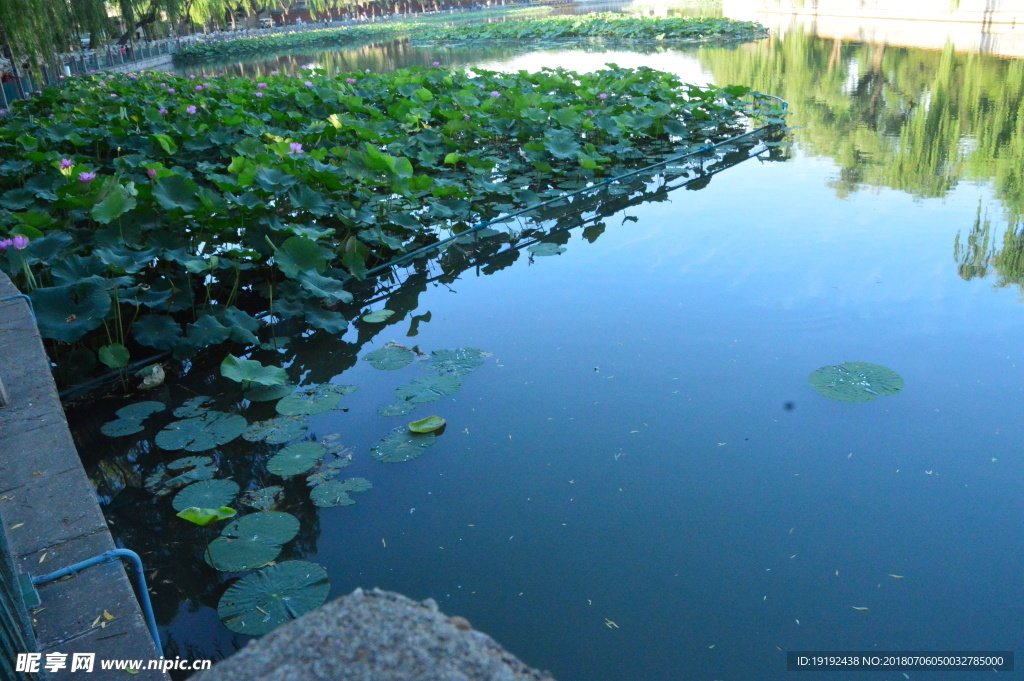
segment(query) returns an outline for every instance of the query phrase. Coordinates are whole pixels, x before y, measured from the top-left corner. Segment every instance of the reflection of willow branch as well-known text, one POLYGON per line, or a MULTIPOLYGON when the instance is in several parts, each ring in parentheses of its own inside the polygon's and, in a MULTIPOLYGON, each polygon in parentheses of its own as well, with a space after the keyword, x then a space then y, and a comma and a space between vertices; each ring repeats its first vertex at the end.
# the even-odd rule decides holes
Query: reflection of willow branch
POLYGON ((954 246, 954 257, 958 264, 958 273, 960 277, 967 281, 977 278, 984 278, 988 273, 988 268, 992 263, 996 253, 992 244, 991 223, 986 214, 982 217, 982 208, 979 201, 975 221, 967 237, 966 244, 962 246, 960 242, 960 232, 956 236, 954 246))

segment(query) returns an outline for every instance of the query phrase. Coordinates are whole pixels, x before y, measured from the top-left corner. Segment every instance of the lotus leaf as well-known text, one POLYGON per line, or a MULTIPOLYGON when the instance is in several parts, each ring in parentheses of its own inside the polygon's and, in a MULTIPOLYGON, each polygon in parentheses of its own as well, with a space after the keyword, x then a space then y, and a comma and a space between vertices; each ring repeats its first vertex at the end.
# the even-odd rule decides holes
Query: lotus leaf
POLYGON ((415 433, 429 433, 437 431, 446 425, 445 419, 437 416, 431 416, 421 420, 415 421, 408 424, 409 430, 415 433))
POLYGON ((213 460, 210 456, 195 456, 183 457, 167 464, 166 466, 168 470, 180 470, 202 466, 209 466, 213 465, 213 460))
POLYGON ((117 410, 116 414, 121 418, 133 418, 144 419, 153 414, 159 412, 164 411, 166 407, 163 403, 156 401, 145 401, 132 404, 117 410))
POLYGON ((101 433, 109 437, 123 437, 143 431, 142 418, 119 418, 103 425, 100 429, 101 433))
POLYGON ((449 374, 460 377, 467 375, 474 369, 483 364, 483 351, 473 348, 460 348, 453 350, 441 350, 432 352, 430 358, 421 363, 419 367, 443 374, 449 374))
POLYGON ((259 361, 239 359, 233 355, 228 355, 222 362, 220 367, 221 375, 232 380, 248 385, 257 384, 268 386, 277 386, 287 383, 287 374, 283 368, 271 366, 263 366, 259 361))
POLYGON ((282 399, 276 405, 277 412, 285 416, 297 415, 316 415, 324 413, 337 407, 341 396, 351 394, 357 386, 342 386, 330 384, 323 384, 318 386, 309 386, 282 399))
POLYGON ((158 496, 165 496, 176 490, 195 482, 213 478, 217 469, 210 457, 200 456, 196 457, 184 457, 165 465, 161 464, 146 479, 144 485, 146 489, 158 496), (174 477, 170 477, 166 470, 181 470, 190 469, 174 477))
POLYGON ((376 460, 387 463, 405 462, 419 457, 427 447, 432 446, 436 440, 435 434, 430 433, 424 434, 412 433, 403 426, 394 429, 380 441, 371 448, 370 454, 376 460))
POLYGON ((372 489, 372 484, 364 478, 357 477, 348 479, 340 483, 348 492, 363 492, 372 489))
POLYGON ((268 341, 261 344, 260 348, 264 350, 280 350, 286 348, 290 339, 286 337, 277 337, 273 338, 268 341))
POLYGON ((198 481, 179 491, 172 501, 173 508, 178 512, 190 507, 205 508, 218 508, 230 504, 239 492, 239 486, 233 481, 221 479, 198 481))
POLYGON ((349 497, 347 491, 341 482, 331 480, 317 485, 311 490, 310 497, 311 501, 318 507, 329 507, 353 505, 355 501, 349 497))
POLYGON ((341 313, 310 305, 303 308, 306 321, 312 326, 333 334, 339 334, 345 332, 348 327, 348 321, 341 313))
POLYGON ((176 516, 195 524, 204 527, 214 522, 235 516, 237 512, 229 507, 222 507, 215 509, 210 509, 194 507, 187 508, 178 513, 176 516))
POLYGON ((553 243, 542 242, 529 246, 527 250, 535 256, 550 256, 562 254, 566 251, 566 247, 553 243))
POLYGON ((143 345, 166 351, 174 348, 180 341, 183 335, 181 327, 172 317, 165 315, 146 315, 137 320, 132 327, 132 333, 136 341, 143 345))
POLYGON ((44 337, 67 343, 78 341, 88 332, 100 326, 111 308, 111 297, 107 290, 106 282, 102 277, 94 276, 82 280, 75 284, 46 288, 37 288, 29 294, 33 304, 40 333, 44 337))
POLYGON ((301 273, 298 279, 302 287, 316 297, 325 299, 332 303, 347 303, 352 302, 353 298, 352 294, 344 289, 341 281, 318 274, 314 271, 301 273))
POLYGON ((417 405, 411 402, 405 400, 401 400, 396 403, 382 406, 378 408, 377 412, 381 417, 399 416, 406 415, 412 412, 417 405))
POLYGON ((310 474, 306 479, 307 484, 314 487, 324 483, 332 479, 344 468, 351 464, 352 459, 348 457, 343 457, 321 464, 314 473, 310 474))
POLYGON ((101 347, 98 352, 98 356, 101 362, 111 369, 121 369, 127 366, 130 358, 130 353, 126 347, 117 343, 113 343, 101 347))
POLYGON ((296 387, 292 384, 282 384, 273 386, 257 385, 253 385, 243 392, 243 397, 252 402, 259 402, 276 400, 291 394, 296 387))
POLYGON ((295 537, 301 527, 298 519, 287 513, 271 511, 264 511, 243 516, 225 527, 221 536, 209 544, 206 556, 207 562, 218 571, 235 572, 261 567, 274 560, 279 554, 283 545, 295 537))
POLYGON ((412 362, 415 358, 415 353, 401 346, 387 346, 371 352, 364 356, 363 359, 369 362, 374 368, 382 370, 395 370, 403 368, 412 362))
POLYGON ((246 440, 252 442, 265 441, 269 444, 283 444, 291 441, 303 435, 307 430, 309 426, 308 420, 303 417, 293 417, 279 416, 268 420, 256 422, 247 427, 241 436, 246 440))
POLYGON ((271 510, 277 503, 283 493, 283 487, 274 485, 255 490, 251 490, 244 493, 240 499, 242 504, 264 511, 271 510))
POLYGON ((428 374, 417 378, 407 384, 400 386, 396 389, 396 394, 399 399, 414 403, 425 403, 434 401, 444 396, 454 394, 461 386, 461 381, 457 375, 443 374, 428 374))
POLYGON ((812 387, 825 397, 843 402, 866 402, 882 396, 890 396, 902 391, 905 382, 899 375, 890 369, 879 365, 861 362, 848 362, 840 365, 821 367, 810 374, 809 381, 812 387))
POLYGON ((220 412, 210 411, 199 416, 170 423, 155 436, 155 443, 163 449, 170 450, 204 451, 229 442, 240 436, 247 426, 246 420, 242 416, 220 412))
POLYGON ((314 467, 320 459, 324 457, 326 450, 321 444, 314 442, 300 442, 284 448, 267 462, 268 471, 282 477, 287 477, 305 473, 314 467))
POLYGON ((243 578, 229 587, 218 604, 218 614, 222 622, 232 631, 248 635, 262 635, 318 607, 326 600, 330 587, 326 571, 318 565, 303 561, 287 561, 260 570, 243 578))
POLYGON ((287 239, 275 252, 275 261, 283 273, 290 278, 297 278, 300 273, 307 272, 322 273, 326 266, 326 260, 320 246, 316 242, 304 237, 294 236, 287 239))
POLYGON ((173 412, 174 416, 180 418, 190 418, 200 416, 208 412, 209 408, 201 406, 205 403, 211 401, 211 397, 202 396, 191 398, 185 402, 173 412))
POLYGON ((392 310, 384 309, 374 311, 362 316, 362 321, 369 323, 382 323, 388 320, 394 313, 392 310))

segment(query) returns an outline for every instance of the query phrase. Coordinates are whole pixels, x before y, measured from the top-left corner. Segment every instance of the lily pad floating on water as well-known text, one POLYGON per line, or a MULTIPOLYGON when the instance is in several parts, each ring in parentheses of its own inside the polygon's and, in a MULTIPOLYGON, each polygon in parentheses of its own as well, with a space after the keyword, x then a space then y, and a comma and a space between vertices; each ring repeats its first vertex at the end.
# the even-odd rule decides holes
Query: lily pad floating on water
POLYGON ((446 420, 437 416, 431 416, 420 420, 412 422, 408 424, 409 430, 415 433, 431 433, 440 429, 446 425, 446 420))
POLYGON ((315 442, 301 442, 289 446, 283 449, 268 461, 267 466, 268 471, 282 477, 287 477, 305 473, 314 467, 327 452, 324 446, 315 442))
POLYGON ((229 505, 239 492, 239 485, 231 480, 217 479, 197 482, 180 491, 172 501, 173 508, 177 511, 182 511, 190 507, 210 509, 229 505))
POLYGON ((465 376, 483 363, 484 352, 475 348, 459 348, 452 350, 441 350, 432 352, 430 358, 421 362, 420 367, 441 374, 449 374, 459 377, 465 376))
POLYGON ((283 444, 291 441, 301 436, 308 430, 309 424, 306 418, 298 416, 279 416, 268 420, 256 422, 248 426, 242 434, 243 439, 252 442, 265 441, 269 444, 283 444))
POLYGON ((176 515, 178 517, 203 527, 217 521, 226 519, 235 516, 237 512, 233 508, 223 506, 216 509, 210 509, 194 507, 190 507, 183 510, 176 515))
POLYGON ((351 464, 352 459, 348 457, 343 457, 321 464, 314 473, 310 474, 306 479, 307 484, 313 487, 323 484, 331 480, 344 468, 351 464))
POLYGON ((407 462, 420 456, 426 448, 433 445, 437 439, 433 433, 422 434, 410 432, 406 427, 402 426, 392 430, 380 441, 371 448, 370 455, 376 460, 387 463, 394 463, 407 462))
POLYGON ((181 418, 191 418, 199 416, 209 411, 207 407, 201 406, 212 399, 206 396, 199 396, 190 399, 185 402, 173 412, 174 416, 181 418))
POLYGON ((866 402, 882 396, 891 396, 901 391, 905 385, 903 379, 895 372, 883 366, 861 362, 848 362, 837 366, 827 366, 819 368, 809 375, 809 381, 812 387, 825 397, 843 402, 866 402))
POLYGON ((288 416, 295 415, 318 415, 334 409, 338 405, 340 397, 354 393, 358 386, 345 385, 323 384, 319 386, 308 387, 285 397, 278 402, 276 406, 278 413, 288 416))
POLYGON ((386 346, 371 352, 364 356, 363 360, 370 362, 371 366, 377 369, 384 370, 397 370, 403 368, 413 362, 416 356, 414 352, 400 345, 386 345, 386 346))
POLYGON ((166 407, 163 403, 156 401, 143 401, 129 405, 118 410, 116 414, 119 418, 126 419, 144 419, 153 414, 159 412, 164 411, 166 407))
POLYGON ((244 432, 248 424, 243 416, 220 412, 208 411, 199 416, 172 422, 156 435, 155 442, 161 449, 170 450, 205 451, 234 440, 244 432))
POLYGON ((394 311, 386 309, 383 309, 374 311, 362 316, 362 321, 369 323, 382 323, 386 321, 394 314, 394 311))
POLYGON ((312 490, 310 494, 311 501, 318 507, 327 507, 346 506, 355 504, 355 500, 351 499, 341 483, 333 480, 316 485, 312 490))
POLYGON ((541 242, 528 247, 527 250, 535 256, 552 256, 561 254, 566 252, 566 247, 553 243, 541 242))
POLYGON ((218 615, 225 626, 235 632, 250 635, 262 635, 320 606, 326 600, 330 587, 326 571, 319 565, 303 561, 287 561, 261 570, 243 578, 229 587, 218 604, 218 615))
POLYGON ((246 491, 239 500, 244 505, 263 511, 271 510, 275 506, 283 492, 284 487, 275 485, 255 490, 246 491))
POLYGON ((405 400, 400 400, 399 402, 392 404, 380 406, 377 410, 378 415, 383 417, 400 416, 409 414, 415 409, 416 404, 410 402, 405 400))
POLYGON ((417 378, 407 384, 400 386, 396 389, 396 394, 399 399, 414 403, 425 403, 434 401, 444 396, 454 394, 461 386, 461 382, 458 376, 447 374, 428 374, 417 378))
POLYGON ((231 380, 247 385, 257 384, 267 386, 278 386, 287 383, 287 374, 283 368, 272 366, 264 366, 259 361, 241 359, 232 355, 228 355, 221 364, 220 369, 221 375, 231 380))
POLYGON ((264 511, 243 516, 225 527, 220 536, 209 544, 206 555, 207 562, 215 569, 226 572, 236 572, 261 567, 274 560, 280 553, 282 546, 296 536, 300 527, 298 519, 287 513, 271 511, 264 511))
POLYGON ((212 458, 205 456, 193 456, 180 458, 166 465, 160 464, 146 479, 144 485, 147 490, 158 496, 165 496, 176 490, 196 482, 213 478, 217 469, 213 462, 212 458), (169 470, 184 470, 185 472, 173 477, 167 472, 169 470))
POLYGON ((252 402, 260 402, 277 400, 291 394, 296 387, 292 384, 283 384, 274 386, 256 385, 243 391, 243 398, 252 402))
POLYGON ((100 429, 100 432, 109 437, 123 437, 140 432, 144 429, 141 418, 119 418, 104 424, 100 429))

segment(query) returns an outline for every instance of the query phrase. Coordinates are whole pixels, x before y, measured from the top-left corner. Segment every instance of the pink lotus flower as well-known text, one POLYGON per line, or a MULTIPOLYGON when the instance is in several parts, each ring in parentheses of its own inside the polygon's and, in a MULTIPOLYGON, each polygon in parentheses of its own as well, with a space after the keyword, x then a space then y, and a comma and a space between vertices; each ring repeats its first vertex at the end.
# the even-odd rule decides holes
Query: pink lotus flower
POLYGON ((165 108, 161 108, 160 107, 159 112, 162 115, 166 115, 168 112, 169 111, 165 108))
POLYGON ((441 65, 440 62, 435 61, 432 65, 435 67, 437 67, 441 65))
POLYGON ((304 85, 307 86, 311 86, 314 84, 310 81, 304 81, 304 85))
POLYGON ((115 93, 110 93, 110 97, 112 98, 116 98, 118 95, 115 93))
POLYGON ((268 87, 266 83, 263 83, 261 82, 257 84, 257 88, 260 89, 264 89, 268 87))
POLYGON ((203 89, 203 85, 198 85, 194 87, 196 91, 202 91, 203 89))
POLYGON ((70 159, 66 158, 62 158, 60 162, 60 169, 68 169, 74 166, 74 161, 70 159))
POLYGON ((167 90, 169 94, 175 94, 176 92, 177 91, 173 88, 168 88, 168 90, 167 90))
POLYGON ((194 74, 193 75, 189 75, 190 80, 191 79, 195 79, 197 77, 194 74))
POLYGON ((371 74, 371 70, 369 69, 365 69, 365 73, 369 74, 370 72, 371 74))
POLYGON ((604 100, 608 98, 608 94, 604 93, 602 93, 598 95, 598 98, 604 100))
POLYGON ((290 149, 289 154, 300 154, 304 153, 302 147, 304 146, 300 143, 294 143, 290 143, 290 149))
POLYGON ((96 172, 84 172, 84 171, 79 174, 78 178, 80 182, 86 183, 90 182, 96 178, 96 172))
POLYGON ((496 98, 501 97, 500 92, 496 91, 489 92, 491 97, 496 98))
POLYGON ((0 241, 0 252, 5 251, 9 247, 13 245, 13 239, 4 239, 0 241))
POLYGON ((358 81, 356 79, 352 78, 347 78, 345 82, 349 84, 354 84, 358 81))
POLYGON ((190 114, 194 114, 198 111, 194 105, 190 105, 186 108, 186 112, 190 114))
POLYGON ((271 72, 272 73, 270 74, 275 76, 279 74, 279 71, 275 70, 271 72))
POLYGON ((151 179, 155 179, 157 174, 155 169, 147 169, 147 176, 151 179))
POLYGON ((29 243, 29 239, 22 235, 15 235, 12 239, 14 248, 18 250, 22 250, 27 247, 29 243))
POLYGON ((264 93, 260 92, 258 92, 254 95, 258 98, 262 98, 264 95, 264 93))

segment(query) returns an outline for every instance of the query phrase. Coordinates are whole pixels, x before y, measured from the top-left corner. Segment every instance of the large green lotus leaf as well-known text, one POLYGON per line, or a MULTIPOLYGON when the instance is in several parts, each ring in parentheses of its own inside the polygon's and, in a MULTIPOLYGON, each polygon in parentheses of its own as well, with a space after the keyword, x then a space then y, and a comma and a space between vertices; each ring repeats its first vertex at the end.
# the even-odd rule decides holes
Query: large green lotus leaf
POLYGON ((377 409, 378 415, 383 417, 400 416, 409 414, 415 409, 417 405, 411 402, 405 400, 401 400, 396 403, 382 406, 377 409))
POLYGON ((131 418, 144 419, 153 414, 165 410, 165 405, 157 401, 143 401, 129 405, 118 410, 116 413, 120 418, 131 418))
POLYGON ((305 473, 314 467, 326 453, 325 446, 315 442, 300 442, 284 448, 267 462, 268 471, 282 477, 287 477, 305 473))
POLYGON ((244 360, 229 354, 222 362, 220 367, 221 375, 232 380, 248 385, 255 384, 270 386, 282 385, 287 383, 287 373, 283 368, 263 365, 258 360, 244 360))
POLYGON ((183 457, 167 464, 167 469, 172 470, 182 470, 202 466, 209 466, 213 465, 213 461, 212 457, 202 455, 198 456, 193 456, 183 457))
POLYGON ((387 463, 405 462, 419 457, 427 447, 432 446, 437 438, 431 433, 424 434, 412 433, 404 425, 394 429, 380 441, 371 448, 370 454, 376 460, 387 463))
POLYGON ((173 349, 182 339, 183 333, 180 324, 168 315, 143 315, 132 326, 132 336, 142 345, 165 351, 173 349))
POLYGON ((207 556, 208 562, 219 571, 234 572, 260 567, 275 559, 280 552, 282 545, 295 537, 301 527, 298 519, 287 513, 271 511, 264 511, 243 516, 225 527, 220 537, 209 544, 207 556))
POLYGON ((203 527, 207 526, 211 523, 233 517, 238 513, 230 507, 222 507, 215 509, 210 509, 190 507, 183 510, 176 515, 178 517, 203 527))
POLYGON ((190 485, 179 492, 172 501, 173 508, 178 512, 190 507, 205 508, 216 508, 229 505, 239 492, 239 486, 233 481, 221 479, 199 481, 190 485))
POLYGON ((100 429, 101 433, 109 437, 122 437, 140 432, 144 429, 141 418, 118 418, 103 425, 100 429))
POLYGON ((197 195, 198 188, 195 182, 176 174, 161 178, 157 181, 153 196, 165 210, 179 208, 188 213, 193 211, 201 204, 197 195))
POLYGON ((372 484, 364 478, 358 477, 348 479, 340 483, 344 487, 347 492, 363 492, 372 489, 372 484))
POLYGON ((311 501, 318 507, 326 507, 345 506, 355 504, 354 500, 350 498, 342 483, 332 480, 317 485, 311 490, 310 497, 311 501))
POLYGON ((77 341, 90 331, 100 326, 111 308, 111 297, 107 290, 106 282, 102 277, 94 276, 82 280, 75 284, 46 288, 37 288, 29 294, 32 301, 41 336, 62 342, 69 343, 77 341))
POLYGON ((206 396, 198 396, 189 399, 173 411, 174 416, 180 418, 190 418, 202 415, 210 410, 202 405, 212 400, 206 396))
POLYGON ((408 349, 401 346, 387 346, 371 352, 364 356, 363 360, 368 361, 374 368, 382 370, 398 370, 410 364, 415 358, 415 353, 408 349))
POLYGON ((354 392, 355 386, 342 386, 330 384, 323 384, 315 387, 307 387, 280 400, 276 406, 278 413, 288 416, 293 415, 315 415, 325 413, 337 407, 340 397, 354 392))
POLYGON ((326 600, 330 587, 326 571, 318 565, 303 561, 287 561, 261 570, 243 578, 229 587, 218 604, 218 614, 223 624, 234 632, 250 635, 262 635, 320 606, 326 600))
POLYGON ((341 313, 334 311, 324 309, 318 306, 308 305, 303 308, 306 321, 315 328, 321 329, 332 334, 340 334, 346 331, 348 327, 348 321, 341 313))
POLYGON ((199 349, 225 342, 231 335, 231 330, 222 324, 212 315, 207 314, 201 316, 197 321, 186 325, 186 336, 189 343, 199 349))
POLYGON ((306 479, 307 484, 313 487, 325 483, 333 478, 344 468, 351 464, 352 459, 349 457, 343 457, 321 464, 314 473, 310 474, 306 479))
MULTIPOLYGON (((170 423, 155 436, 155 443, 164 450, 204 451, 229 442, 241 435, 248 425, 244 417, 221 412, 209 411, 200 416, 170 423)), ((200 506, 208 509, 213 506, 200 506)))
POLYGON ((563 129, 557 129, 549 132, 545 135, 543 143, 546 150, 559 159, 575 159, 581 150, 577 137, 572 131, 563 129))
POLYGON ((383 323, 393 315, 394 311, 386 309, 376 310, 365 315, 363 315, 362 320, 369 323, 383 323))
POLYGON ((861 362, 848 362, 840 365, 821 367, 810 374, 809 379, 810 385, 821 394, 831 399, 847 402, 866 402, 882 396, 894 395, 903 389, 904 381, 899 375, 890 369, 879 365, 861 362))
POLYGON ((441 350, 432 352, 430 358, 420 363, 419 367, 443 374, 450 374, 461 377, 466 375, 483 363, 483 351, 473 348, 460 348, 452 350, 441 350))
POLYGON ((243 393, 243 397, 252 402, 260 402, 277 400, 290 394, 295 390, 295 386, 292 384, 286 384, 270 386, 260 385, 254 385, 247 387, 243 393))
POLYGON ((259 329, 260 324, 258 320, 247 313, 235 307, 230 307, 223 312, 222 323, 230 329, 230 339, 235 342, 245 345, 255 345, 260 342, 254 333, 259 329))
POLYGON ((458 376, 449 374, 428 374, 417 378, 407 384, 400 386, 396 389, 396 394, 399 399, 414 403, 425 403, 434 401, 448 395, 454 394, 461 386, 461 381, 458 376))
POLYGON ((301 286, 315 296, 327 300, 331 303, 350 303, 353 299, 352 294, 344 289, 341 281, 321 275, 315 272, 303 272, 298 278, 301 286))
POLYGON ((93 206, 91 213, 92 218, 98 223, 107 224, 136 207, 136 199, 124 188, 119 185, 115 184, 113 186, 105 187, 100 196, 106 195, 100 201, 93 206))
POLYGON ((326 260, 320 246, 316 242, 304 237, 294 236, 287 239, 280 247, 275 250, 274 258, 277 265, 285 275, 291 278, 297 278, 300 273, 307 272, 322 273, 326 266, 326 260))
POLYGON ((239 501, 243 504, 264 511, 271 510, 277 503, 283 493, 284 487, 275 485, 248 491, 243 494, 239 501))
POLYGON ((204 456, 182 457, 166 465, 160 465, 146 478, 144 485, 147 490, 158 496, 165 496, 176 490, 198 481, 213 479, 217 469, 213 462, 212 458, 204 456), (175 477, 171 477, 167 470, 182 470, 189 469, 175 477))
POLYGON ((308 420, 303 417, 295 417, 279 416, 268 420, 256 422, 247 427, 241 436, 246 440, 252 442, 265 441, 269 444, 283 444, 291 441, 303 435, 307 430, 309 426, 308 420))
POLYGON ((83 279, 104 273, 107 268, 106 264, 96 255, 83 256, 71 255, 62 258, 53 264, 50 270, 50 275, 57 284, 62 285, 73 284, 83 279))
POLYGON ((420 420, 408 423, 409 430, 415 433, 425 433, 434 432, 440 429, 446 425, 445 419, 437 416, 431 416, 420 420))

